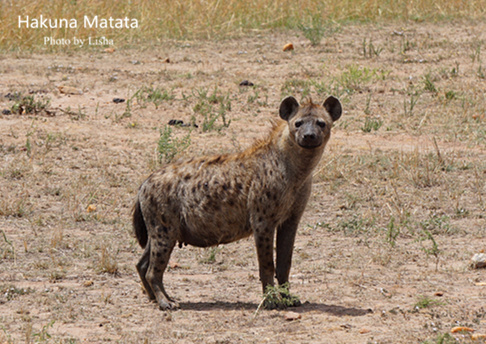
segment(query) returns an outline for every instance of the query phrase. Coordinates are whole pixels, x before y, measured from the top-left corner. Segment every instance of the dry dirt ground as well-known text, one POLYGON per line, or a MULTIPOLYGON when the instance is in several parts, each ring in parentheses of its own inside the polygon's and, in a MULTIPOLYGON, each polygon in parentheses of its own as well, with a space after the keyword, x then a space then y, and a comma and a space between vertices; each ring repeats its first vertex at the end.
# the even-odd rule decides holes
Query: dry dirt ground
POLYGON ((54 54, 7 53, 0 56, 0 109, 15 110, 0 117, 0 343, 361 343, 472 343, 471 333, 450 333, 458 325, 474 328, 476 334, 486 333, 486 270, 470 268, 471 256, 486 249, 486 106, 483 55, 486 37, 485 23, 452 23, 342 26, 330 31, 318 46, 311 46, 302 33, 268 33, 218 42, 199 41, 162 43, 104 53, 103 48, 54 54), (142 252, 132 234, 130 212, 138 185, 174 153, 177 157, 237 151, 268 132, 283 96, 310 97, 321 102, 331 93, 340 97, 345 111, 334 132, 315 177, 312 197, 299 227, 291 275, 291 288, 304 304, 294 309, 302 318, 291 321, 284 320, 287 310, 257 311, 261 296, 255 250, 251 239, 211 249, 175 248, 166 277, 166 290, 181 303, 181 311, 161 312, 143 293, 135 266, 142 252), (171 127, 170 139, 164 141, 164 129, 171 118, 196 123, 198 127, 171 127), (283 45, 292 41, 295 51, 282 52, 283 45), (83 94, 66 94, 67 86, 75 88, 83 94), (238 86, 242 80, 250 80, 255 86, 238 86), (125 103, 114 104, 113 98, 126 98, 125 103))

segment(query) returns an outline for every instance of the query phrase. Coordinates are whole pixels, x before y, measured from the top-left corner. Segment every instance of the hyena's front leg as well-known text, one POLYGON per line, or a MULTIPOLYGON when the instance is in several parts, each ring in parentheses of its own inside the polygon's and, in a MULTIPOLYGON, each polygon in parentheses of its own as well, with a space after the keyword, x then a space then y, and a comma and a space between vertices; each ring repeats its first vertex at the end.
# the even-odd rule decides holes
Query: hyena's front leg
MULTIPOLYGON (((279 285, 283 285, 289 282, 289 276, 291 267, 295 238, 299 223, 311 191, 311 181, 309 180, 299 191, 297 194, 297 198, 298 202, 292 207, 292 211, 289 217, 278 227, 276 237, 276 251, 277 255, 276 262, 276 275, 279 285)), ((300 306, 301 304, 300 300, 295 296, 286 293, 287 301, 288 305, 293 306, 300 306)))
POLYGON ((289 277, 291 266, 294 244, 298 223, 298 221, 291 219, 283 223, 277 230, 277 237, 276 252, 277 256, 276 261, 276 275, 279 285, 283 285, 289 281, 289 277))
POLYGON ((263 292, 265 293, 267 286, 274 286, 274 278, 275 270, 273 257, 274 229, 270 227, 266 227, 259 230, 255 230, 254 235, 258 259, 259 267, 260 280, 261 280, 263 292))
MULTIPOLYGON (((276 270, 276 275, 279 286, 287 284, 288 289, 289 276, 291 267, 293 249, 298 223, 298 219, 291 218, 282 224, 277 230, 277 245, 276 249, 277 253, 276 270)), ((301 302, 297 296, 289 294, 288 290, 284 293, 282 293, 282 297, 286 299, 286 305, 291 307, 300 306, 301 302)))

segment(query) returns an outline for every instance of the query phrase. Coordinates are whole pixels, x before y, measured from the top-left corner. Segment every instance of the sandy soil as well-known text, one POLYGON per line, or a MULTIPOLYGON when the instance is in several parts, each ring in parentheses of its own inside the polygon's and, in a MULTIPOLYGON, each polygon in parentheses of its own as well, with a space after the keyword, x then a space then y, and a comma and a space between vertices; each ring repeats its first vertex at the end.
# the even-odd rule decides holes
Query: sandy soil
POLYGON ((485 208, 486 182, 485 78, 482 74, 482 49, 486 35, 485 24, 457 23, 417 24, 345 26, 313 48, 300 33, 270 33, 218 42, 169 42, 108 53, 97 49, 52 55, 11 53, 0 56, 0 109, 10 109, 28 94, 41 103, 50 100, 45 112, 0 114, 0 343, 44 342, 61 343, 449 343, 472 341, 470 333, 450 333, 458 325, 474 328, 476 334, 486 333, 486 271, 469 267, 472 255, 484 251, 486 232, 485 208), (163 313, 144 295, 135 269, 141 250, 131 232, 130 211, 140 182, 161 165, 157 149, 161 131, 171 118, 196 123, 198 127, 172 127, 172 137, 181 139, 189 134, 192 143, 179 157, 237 151, 268 132, 282 97, 289 95, 323 101, 330 93, 341 97, 345 111, 335 130, 316 174, 312 196, 299 228, 291 275, 291 289, 304 303, 295 310, 302 318, 288 322, 284 317, 288 310, 256 311, 261 299, 256 256, 251 238, 213 249, 175 248, 166 277, 166 289, 181 305, 181 310, 163 313), (204 114, 217 116, 224 103, 227 127, 220 116, 208 131, 203 131, 204 114), (152 100, 143 87, 165 91, 171 99, 152 100), (61 93, 59 86, 75 88, 80 94, 61 93), (292 41, 295 51, 282 52, 283 45, 292 41), (367 123, 381 123, 378 129, 366 130, 367 123), (254 83, 254 87, 238 86, 243 79, 254 83), (112 98, 131 100, 116 105, 112 98))

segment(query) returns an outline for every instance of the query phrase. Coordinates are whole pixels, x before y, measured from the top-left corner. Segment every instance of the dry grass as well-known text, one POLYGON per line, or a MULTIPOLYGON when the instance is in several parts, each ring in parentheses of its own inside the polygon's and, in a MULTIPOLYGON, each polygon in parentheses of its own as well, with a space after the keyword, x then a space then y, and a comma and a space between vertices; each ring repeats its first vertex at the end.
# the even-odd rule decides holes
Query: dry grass
POLYGON ((155 1, 141 0, 116 2, 95 0, 79 1, 40 1, 20 0, 0 2, 0 47, 9 50, 39 49, 45 50, 71 49, 75 46, 44 46, 42 38, 47 37, 71 39, 103 36, 114 40, 117 46, 129 46, 141 42, 163 41, 168 38, 185 39, 202 38, 211 39, 229 37, 246 33, 276 28, 287 28, 294 29, 300 26, 324 25, 332 21, 336 22, 405 20, 422 21, 460 19, 474 20, 485 17, 486 1, 482 0, 467 1, 453 0, 373 1, 351 0, 337 2, 328 0, 324 1, 309 0, 297 1, 286 0, 272 1, 268 0, 244 1, 237 0, 227 1, 155 1), (59 19, 77 19, 78 28, 58 29, 45 29, 19 28, 18 17, 38 18, 42 14, 44 18, 59 19), (83 19, 85 15, 91 19, 96 15, 100 18, 136 18, 140 24, 138 29, 95 29, 83 26, 83 19))

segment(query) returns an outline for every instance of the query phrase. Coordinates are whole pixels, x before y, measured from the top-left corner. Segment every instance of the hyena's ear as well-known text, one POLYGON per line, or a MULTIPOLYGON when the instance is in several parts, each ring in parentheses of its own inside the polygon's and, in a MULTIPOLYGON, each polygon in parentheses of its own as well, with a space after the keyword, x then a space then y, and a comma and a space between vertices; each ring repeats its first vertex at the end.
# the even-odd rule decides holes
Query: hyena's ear
POLYGON ((340 101, 336 98, 332 96, 329 96, 325 101, 323 104, 324 107, 330 115, 333 120, 333 121, 337 121, 341 116, 342 112, 342 107, 340 101))
POLYGON ((280 117, 286 121, 287 121, 298 111, 299 107, 300 106, 298 102, 294 97, 290 96, 283 100, 280 106, 279 113, 280 117))

